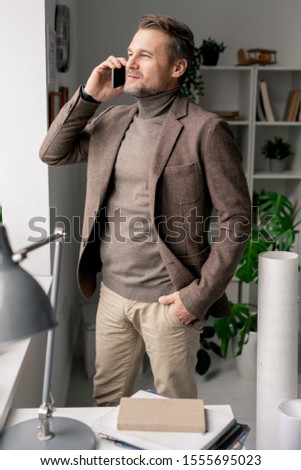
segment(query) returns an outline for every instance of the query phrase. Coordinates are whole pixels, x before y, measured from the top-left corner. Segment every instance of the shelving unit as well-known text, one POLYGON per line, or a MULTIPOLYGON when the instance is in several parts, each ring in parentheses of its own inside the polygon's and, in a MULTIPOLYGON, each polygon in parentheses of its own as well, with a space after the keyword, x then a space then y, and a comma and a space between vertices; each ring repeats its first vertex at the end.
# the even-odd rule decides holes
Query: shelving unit
MULTIPOLYGON (((233 120, 228 121, 241 150, 243 158, 243 166, 251 195, 262 190, 276 191, 286 195, 293 201, 301 201, 301 122, 287 122, 282 120, 289 92, 293 89, 301 89, 301 68, 291 67, 280 67, 276 65, 264 66, 203 66, 202 71, 204 83, 204 96, 200 97, 199 104, 206 109, 214 112, 225 111, 238 111, 243 119, 237 121, 233 120), (266 140, 277 136, 282 137, 291 143, 295 154, 291 159, 290 169, 281 173, 273 173, 269 171, 268 162, 261 153, 261 148, 266 140), (260 79, 267 82, 270 100, 275 118, 274 122, 258 120, 257 107, 259 84, 260 79)), ((242 300, 256 303, 257 289, 252 286, 244 286, 242 293, 242 300)))

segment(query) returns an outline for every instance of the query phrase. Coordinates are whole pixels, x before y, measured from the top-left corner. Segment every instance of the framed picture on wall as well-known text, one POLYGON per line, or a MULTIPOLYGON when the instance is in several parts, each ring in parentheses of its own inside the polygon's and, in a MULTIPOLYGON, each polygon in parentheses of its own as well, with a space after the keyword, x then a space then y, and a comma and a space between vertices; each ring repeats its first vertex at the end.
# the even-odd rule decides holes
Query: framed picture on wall
POLYGON ((60 110, 68 100, 69 91, 68 87, 65 87, 61 86, 58 92, 51 92, 49 95, 49 125, 51 124, 58 114, 60 110))
POLYGON ((56 80, 56 69, 57 71, 56 62, 56 33, 55 31, 50 29, 49 25, 47 23, 47 74, 48 84, 51 85, 55 84, 56 80))

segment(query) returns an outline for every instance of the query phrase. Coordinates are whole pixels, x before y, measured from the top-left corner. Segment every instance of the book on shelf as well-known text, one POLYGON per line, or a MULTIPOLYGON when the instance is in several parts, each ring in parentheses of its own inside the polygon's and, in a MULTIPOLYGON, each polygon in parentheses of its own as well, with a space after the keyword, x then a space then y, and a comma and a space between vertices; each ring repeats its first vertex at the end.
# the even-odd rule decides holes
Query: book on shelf
POLYGON ((267 121, 263 106, 262 96, 259 83, 258 81, 257 98, 257 120, 262 121, 267 121))
POLYGON ((267 121, 271 122, 275 122, 275 118, 273 110, 271 104, 267 82, 264 80, 260 80, 259 84, 262 101, 263 108, 265 116, 267 121))
POLYGON ((291 122, 298 121, 300 116, 301 91, 301 90, 296 89, 294 89, 289 92, 287 99, 283 116, 283 121, 291 122))
MULTIPOLYGON (((205 426, 205 432, 177 431, 159 431, 123 429, 118 429, 118 424, 120 405, 99 418, 93 423, 92 428, 101 438, 112 440, 119 445, 129 448, 145 450, 188 450, 209 449, 228 448, 241 448, 248 434, 250 428, 246 425, 241 424, 237 422, 229 405, 218 406, 208 405, 203 405, 201 400, 200 406, 204 406, 205 426)), ((132 411, 135 404, 135 399, 160 400, 174 400, 164 397, 153 392, 140 390, 132 396, 129 400, 133 400, 131 407, 132 411)), ((145 414, 148 406, 146 402, 145 407, 145 414)), ((154 401, 152 407, 154 410, 154 401)))

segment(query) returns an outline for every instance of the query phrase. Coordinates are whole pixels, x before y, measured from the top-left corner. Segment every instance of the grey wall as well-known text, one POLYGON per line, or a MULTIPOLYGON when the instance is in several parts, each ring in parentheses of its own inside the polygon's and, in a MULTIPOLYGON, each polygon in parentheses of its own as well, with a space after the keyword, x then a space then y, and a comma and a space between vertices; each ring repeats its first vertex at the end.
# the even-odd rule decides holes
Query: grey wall
POLYGON ((277 56, 279 65, 300 65, 300 53, 301 31, 300 25, 301 11, 301 0, 287 0, 283 3, 272 0, 193 0, 180 1, 170 0, 111 0, 107 2, 96 0, 79 0, 79 33, 80 37, 79 48, 79 78, 82 83, 86 80, 91 69, 109 55, 124 55, 141 15, 145 13, 161 13, 173 16, 187 23, 195 34, 196 45, 200 45, 201 40, 210 36, 225 43, 228 47, 219 60, 220 65, 232 65, 237 63, 236 52, 241 47, 247 49, 255 47, 262 47, 278 50, 277 56))

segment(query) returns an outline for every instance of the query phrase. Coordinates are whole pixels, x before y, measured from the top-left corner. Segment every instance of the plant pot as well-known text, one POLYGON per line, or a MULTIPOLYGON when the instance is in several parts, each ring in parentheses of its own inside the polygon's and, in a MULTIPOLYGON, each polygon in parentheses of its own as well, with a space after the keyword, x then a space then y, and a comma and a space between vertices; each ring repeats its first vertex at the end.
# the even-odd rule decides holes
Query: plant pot
POLYGON ((217 65, 219 57, 219 51, 208 51, 210 50, 202 52, 202 64, 212 66, 217 65))
MULTIPOLYGON (((248 380, 252 381, 256 381, 257 361, 257 332, 250 331, 249 335, 249 339, 247 343, 243 347, 241 355, 235 357, 237 368, 240 376, 248 380)), ((234 352, 237 348, 236 343, 236 338, 234 341, 234 352)))
POLYGON ((284 171, 288 170, 289 166, 289 158, 286 158, 281 160, 273 159, 269 159, 269 171, 272 172, 280 173, 284 171))

